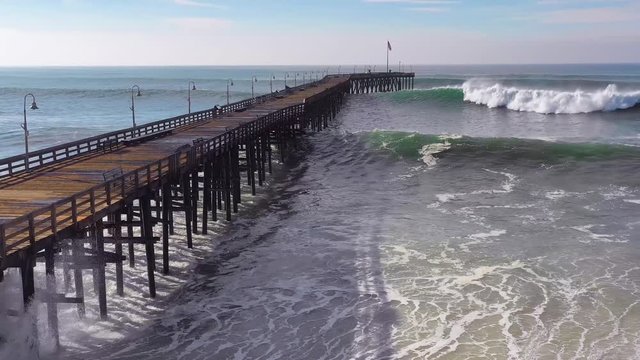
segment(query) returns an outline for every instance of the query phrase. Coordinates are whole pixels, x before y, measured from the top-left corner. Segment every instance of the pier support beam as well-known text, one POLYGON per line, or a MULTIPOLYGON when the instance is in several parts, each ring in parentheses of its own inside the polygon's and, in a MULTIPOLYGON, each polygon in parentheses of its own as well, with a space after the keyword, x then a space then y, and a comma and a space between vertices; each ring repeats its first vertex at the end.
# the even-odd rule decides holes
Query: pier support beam
POLYGON ((155 273, 155 255, 153 233, 153 225, 151 219, 151 215, 150 200, 148 196, 145 196, 140 199, 143 225, 142 234, 145 241, 145 245, 147 265, 147 271, 149 287, 149 294, 151 298, 155 298, 156 294, 155 273))

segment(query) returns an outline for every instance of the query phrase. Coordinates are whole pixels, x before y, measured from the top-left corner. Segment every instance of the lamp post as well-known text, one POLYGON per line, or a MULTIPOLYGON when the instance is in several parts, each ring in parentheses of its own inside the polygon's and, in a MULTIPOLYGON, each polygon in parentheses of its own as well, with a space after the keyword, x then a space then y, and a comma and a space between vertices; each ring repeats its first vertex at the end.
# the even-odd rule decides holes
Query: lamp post
POLYGON ((273 93, 273 80, 276 80, 275 75, 271 74, 270 81, 270 92, 273 93))
POLYGON ((251 83, 252 98, 255 98, 254 91, 254 84, 258 82, 258 80, 256 76, 252 76, 251 83))
POLYGON ((25 170, 29 172, 29 152, 28 141, 29 133, 27 123, 27 119, 26 102, 29 95, 32 99, 32 103, 30 107, 31 110, 37 110, 38 108, 36 104, 35 95, 29 93, 24 96, 23 111, 24 117, 24 121, 21 125, 24 131, 25 149, 25 170))
POLYGON ((294 87, 297 87, 297 77, 301 74, 297 73, 294 75, 294 87))
POLYGON ((287 86, 287 78, 289 78, 289 76, 290 76, 288 72, 285 72, 284 81, 285 90, 287 86))
POLYGON ((232 79, 227 79, 227 90, 226 94, 227 98, 227 105, 231 104, 230 103, 230 86, 233 86, 234 84, 232 79))
POLYGON ((189 81, 188 90, 188 112, 190 115, 191 111, 191 93, 192 89, 194 91, 196 90, 196 86, 194 81, 189 81))
POLYGON ((132 136, 134 135, 133 132, 135 132, 136 127, 135 110, 135 99, 136 95, 137 97, 141 96, 141 91, 139 86, 134 84, 131 88, 131 106, 130 108, 132 112, 132 121, 133 125, 132 130, 132 136), (136 94, 135 90, 137 90, 137 94, 136 94))

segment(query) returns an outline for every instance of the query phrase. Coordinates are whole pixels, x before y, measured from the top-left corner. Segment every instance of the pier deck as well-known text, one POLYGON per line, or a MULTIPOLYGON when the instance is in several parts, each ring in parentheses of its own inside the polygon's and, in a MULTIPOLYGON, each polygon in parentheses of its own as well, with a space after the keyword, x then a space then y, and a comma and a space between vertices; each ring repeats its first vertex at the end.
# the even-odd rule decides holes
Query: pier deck
MULTIPOLYGON (((104 182, 103 173, 114 168, 120 168, 126 173, 138 169, 167 158, 175 153, 176 149, 199 138, 210 139, 232 130, 245 123, 295 105, 302 105, 306 99, 348 82, 349 76, 329 77, 315 86, 307 87, 282 96, 275 97, 270 101, 252 106, 241 112, 231 112, 194 125, 177 128, 170 135, 133 146, 125 146, 111 152, 104 153, 96 152, 77 158, 43 167, 28 173, 23 173, 0 181, 0 226, 22 218, 33 212, 57 203, 62 200, 87 191, 104 182)), ((4 239, 6 250, 6 257, 10 258, 12 254, 31 245, 23 238, 29 235, 25 232, 12 236, 6 232, 12 228, 5 227, 4 239)), ((40 228, 35 235, 35 243, 52 235, 51 229, 40 228)), ((58 225, 56 231, 60 232, 64 230, 64 222, 58 225)), ((114 202, 120 199, 114 198, 114 202)))

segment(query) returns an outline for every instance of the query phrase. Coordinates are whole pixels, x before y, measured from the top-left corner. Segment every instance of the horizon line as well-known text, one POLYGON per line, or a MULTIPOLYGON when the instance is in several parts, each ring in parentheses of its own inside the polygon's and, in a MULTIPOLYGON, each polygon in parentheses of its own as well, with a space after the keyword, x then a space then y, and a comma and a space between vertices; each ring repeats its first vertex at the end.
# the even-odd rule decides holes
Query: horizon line
MULTIPOLYGON (((223 65, 219 64, 190 64, 186 65, 182 64, 141 65, 124 64, 112 65, 97 64, 84 65, 0 65, 0 68, 89 68, 93 67, 114 68, 121 67, 138 68, 189 67, 225 67, 229 68, 238 67, 293 67, 297 66, 312 67, 351 67, 376 66, 386 67, 386 64, 289 64, 237 64, 231 65, 227 64, 223 65)), ((621 62, 551 62, 529 63, 403 63, 404 66, 505 66, 550 65, 640 65, 640 61, 636 62, 629 62, 623 61, 621 62)), ((398 66, 389 66, 389 69, 393 69, 398 66)))

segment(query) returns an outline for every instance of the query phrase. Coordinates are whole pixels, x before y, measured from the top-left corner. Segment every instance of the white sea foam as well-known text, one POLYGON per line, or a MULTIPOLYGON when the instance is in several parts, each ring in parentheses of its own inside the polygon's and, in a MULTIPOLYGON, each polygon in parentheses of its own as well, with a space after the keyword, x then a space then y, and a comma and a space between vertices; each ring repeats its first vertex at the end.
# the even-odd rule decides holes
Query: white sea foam
POLYGON ((640 103, 640 91, 620 91, 616 85, 612 84, 603 89, 592 91, 585 91, 578 89, 571 91, 565 91, 521 88, 511 87, 500 84, 489 84, 471 80, 462 85, 465 101, 485 105, 490 108, 504 107, 512 110, 545 114, 566 114, 587 113, 601 111, 612 111, 631 108, 640 103))
POLYGON ((437 163, 437 159, 434 155, 441 153, 451 148, 451 144, 450 140, 460 139, 463 136, 456 134, 443 134, 438 137, 443 142, 439 143, 435 143, 424 145, 419 152, 422 156, 421 160, 429 167, 434 167, 437 163))
POLYGON ((591 241, 595 241, 609 243, 626 243, 628 240, 618 239, 613 235, 609 234, 605 234, 595 233, 591 230, 599 225, 588 224, 583 226, 575 226, 571 228, 575 230, 587 235, 590 240, 582 240, 579 242, 586 243, 591 243, 591 241))
POLYGON ((508 232, 505 230, 492 230, 487 233, 479 233, 473 234, 467 237, 472 241, 460 244, 460 249, 463 251, 468 252, 470 251, 469 246, 482 244, 486 244, 490 242, 489 238, 500 237, 508 232))
POLYGON ((432 167, 437 164, 437 159, 434 155, 450 149, 451 145, 449 142, 445 141, 442 143, 437 143, 424 145, 419 152, 422 157, 421 159, 427 166, 432 167))
POLYGON ((448 202, 457 197, 467 195, 464 193, 455 193, 457 194, 451 193, 444 193, 442 194, 436 194, 436 198, 437 198, 439 202, 444 203, 448 202))
POLYGON ((485 239, 492 237, 497 237, 506 234, 506 230, 493 230, 488 233, 480 233, 474 234, 469 236, 469 238, 476 240, 480 240, 485 239))

